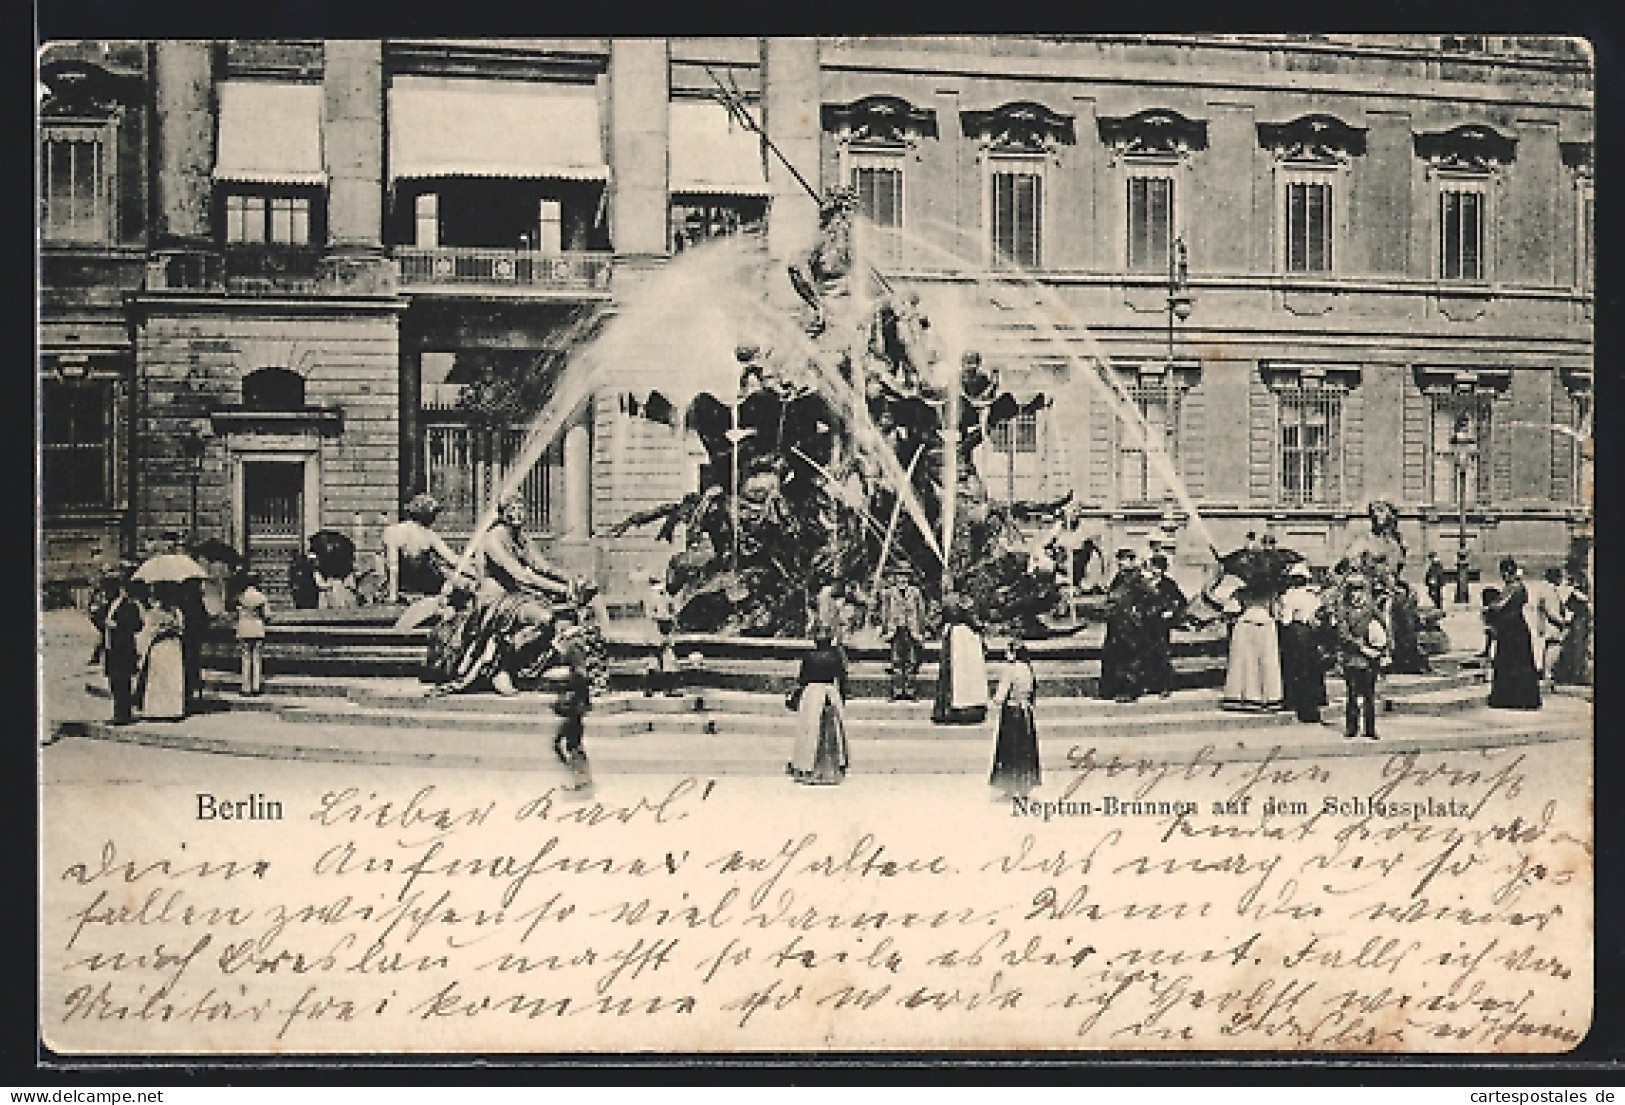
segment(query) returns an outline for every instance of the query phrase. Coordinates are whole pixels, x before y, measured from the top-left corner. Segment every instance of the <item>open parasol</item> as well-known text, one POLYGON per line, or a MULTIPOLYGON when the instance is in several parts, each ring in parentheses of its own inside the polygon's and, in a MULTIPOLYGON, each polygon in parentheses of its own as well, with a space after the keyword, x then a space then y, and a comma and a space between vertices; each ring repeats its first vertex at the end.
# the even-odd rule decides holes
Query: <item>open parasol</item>
POLYGON ((194 579, 206 579, 209 575, 200 564, 190 556, 183 553, 163 553, 150 558, 141 564, 135 571, 132 578, 146 583, 179 582, 194 579))
POLYGON ((191 544, 188 549, 189 554, 197 560, 213 562, 234 569, 242 563, 242 556, 236 549, 217 537, 211 537, 191 544))
POLYGON ((309 543, 311 552, 316 559, 318 568, 327 576, 337 578, 346 576, 353 572, 356 552, 354 541, 346 535, 335 530, 325 529, 313 534, 309 543))
POLYGON ((1217 557, 1226 574, 1234 577, 1249 589, 1266 591, 1285 590, 1288 585, 1286 573, 1291 566, 1304 560, 1301 554, 1289 548, 1249 548, 1245 547, 1217 557))

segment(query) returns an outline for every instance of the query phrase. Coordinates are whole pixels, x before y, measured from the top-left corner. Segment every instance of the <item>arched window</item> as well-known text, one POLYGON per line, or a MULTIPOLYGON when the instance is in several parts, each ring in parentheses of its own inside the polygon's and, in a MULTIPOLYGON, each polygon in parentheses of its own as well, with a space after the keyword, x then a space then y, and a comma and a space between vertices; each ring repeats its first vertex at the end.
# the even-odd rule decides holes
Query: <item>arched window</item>
POLYGON ((287 369, 270 367, 256 370, 243 379, 243 400, 245 408, 256 411, 302 411, 305 406, 305 383, 302 375, 287 369))

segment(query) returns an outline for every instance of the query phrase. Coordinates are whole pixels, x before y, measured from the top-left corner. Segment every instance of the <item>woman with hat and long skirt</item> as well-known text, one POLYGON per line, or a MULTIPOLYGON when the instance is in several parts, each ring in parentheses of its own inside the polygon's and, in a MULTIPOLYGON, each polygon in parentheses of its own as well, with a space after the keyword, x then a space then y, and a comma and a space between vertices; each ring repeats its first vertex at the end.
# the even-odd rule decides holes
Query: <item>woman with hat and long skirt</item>
POLYGON ((999 789, 1004 797, 1024 797, 1042 782, 1035 720, 1036 680, 1027 647, 1020 639, 1012 639, 1007 646, 1007 664, 992 703, 998 708, 998 723, 990 785, 999 789))
POLYGON ((143 614, 143 629, 137 643, 142 659, 137 695, 142 718, 152 720, 180 720, 187 714, 186 674, 183 649, 183 619, 181 611, 180 583, 160 582, 153 585, 154 602, 143 614))
POLYGON ((843 781, 849 762, 849 746, 846 731, 844 702, 847 682, 846 660, 829 627, 821 626, 814 631, 813 651, 803 658, 798 676, 798 685, 791 695, 789 705, 798 712, 799 725, 788 772, 796 782, 809 785, 836 785, 843 781))
POLYGON ((1524 610, 1529 597, 1515 560, 1508 556, 1500 561, 1500 571, 1504 584, 1500 598, 1484 606, 1485 617, 1495 632, 1495 647, 1492 662, 1492 681, 1488 704, 1492 708, 1521 709, 1537 709, 1541 707, 1540 675, 1524 610))
POLYGON ((1321 598, 1311 586, 1312 576, 1306 564, 1298 563, 1287 570, 1288 587, 1280 602, 1279 647, 1284 706, 1295 713, 1298 720, 1305 723, 1319 723, 1321 710, 1328 702, 1325 686, 1325 666, 1322 661, 1320 644, 1322 616, 1321 598))
POLYGON ((952 595, 943 600, 944 631, 940 653, 937 686, 931 721, 940 724, 980 724, 986 719, 988 683, 983 639, 971 622, 970 612, 964 601, 952 595))
POLYGON ((1282 671, 1276 620, 1272 612, 1272 592, 1255 581, 1242 586, 1233 596, 1242 608, 1232 629, 1226 678, 1221 705, 1224 709, 1248 711, 1272 711, 1281 708, 1283 695, 1282 671))

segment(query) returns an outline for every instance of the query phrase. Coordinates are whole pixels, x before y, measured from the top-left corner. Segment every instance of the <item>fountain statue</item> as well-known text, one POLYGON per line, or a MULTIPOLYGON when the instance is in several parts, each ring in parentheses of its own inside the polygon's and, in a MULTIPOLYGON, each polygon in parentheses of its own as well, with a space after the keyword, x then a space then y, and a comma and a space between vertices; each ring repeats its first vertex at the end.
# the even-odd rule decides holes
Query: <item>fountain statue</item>
POLYGON ((1399 532, 1399 514, 1390 502, 1379 499, 1368 504, 1369 533, 1356 537, 1345 550, 1345 556, 1370 581, 1379 612, 1386 622, 1391 651, 1391 671, 1418 674, 1431 670, 1423 638, 1438 636, 1439 611, 1423 611, 1413 587, 1403 577, 1407 551, 1399 532))
POLYGON ((1034 573, 1015 516, 1060 512, 1068 498, 1049 504, 991 504, 976 465, 978 450, 1001 423, 1017 416, 1022 409, 976 352, 965 352, 956 372, 945 372, 918 294, 899 292, 877 273, 858 274, 853 252, 854 192, 833 187, 822 198, 818 239, 802 262, 788 266, 792 288, 809 311, 788 349, 764 350, 757 340, 738 344, 739 383, 731 395, 699 394, 689 403, 685 424, 706 451, 698 488, 677 502, 633 514, 611 530, 616 536, 660 520, 660 537, 672 541, 681 527, 683 547, 669 560, 666 580, 680 630, 764 636, 805 635, 819 619, 817 595, 839 581, 848 600, 877 615, 882 577, 902 572, 917 583, 934 616, 946 587, 960 594, 980 624, 1041 635, 1039 616, 1055 608, 1060 593, 1053 573, 1034 573), (913 502, 921 512, 904 523, 904 510, 913 502))

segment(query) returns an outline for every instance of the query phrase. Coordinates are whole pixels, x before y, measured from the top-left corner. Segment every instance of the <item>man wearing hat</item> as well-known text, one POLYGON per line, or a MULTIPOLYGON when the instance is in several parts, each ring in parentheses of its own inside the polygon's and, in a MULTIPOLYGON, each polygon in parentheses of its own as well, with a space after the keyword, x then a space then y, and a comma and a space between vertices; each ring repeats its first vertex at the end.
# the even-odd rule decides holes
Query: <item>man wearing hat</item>
POLYGON ((1376 740, 1375 715, 1376 686, 1382 654, 1387 644, 1387 634, 1372 597, 1370 583, 1364 574, 1354 572, 1345 580, 1343 600, 1335 616, 1335 630, 1347 691, 1345 729, 1345 737, 1352 740, 1358 735, 1362 720, 1365 739, 1376 740))
POLYGON ((115 594, 105 613, 101 636, 104 643, 102 658, 114 706, 113 723, 119 725, 129 724, 133 719, 134 683, 139 665, 138 637, 144 625, 141 602, 146 585, 132 579, 128 570, 111 573, 115 594))
POLYGON ((1097 696, 1121 702, 1133 702, 1145 689, 1145 645, 1143 629, 1144 612, 1148 595, 1136 552, 1128 548, 1121 548, 1115 553, 1116 571, 1106 594, 1107 628, 1101 656, 1101 676, 1097 696))
POLYGON ((1171 659, 1171 629, 1185 616, 1189 601, 1180 587, 1168 574, 1169 562, 1166 556, 1159 552, 1147 559, 1145 570, 1144 632, 1145 638, 1144 660, 1145 688, 1163 698, 1170 696, 1175 684, 1175 674, 1171 659))
POLYGON ((896 701, 917 699, 916 679, 920 666, 925 615, 923 595, 911 576, 904 572, 889 574, 883 586, 880 597, 879 621, 882 636, 890 645, 891 700, 896 701))

